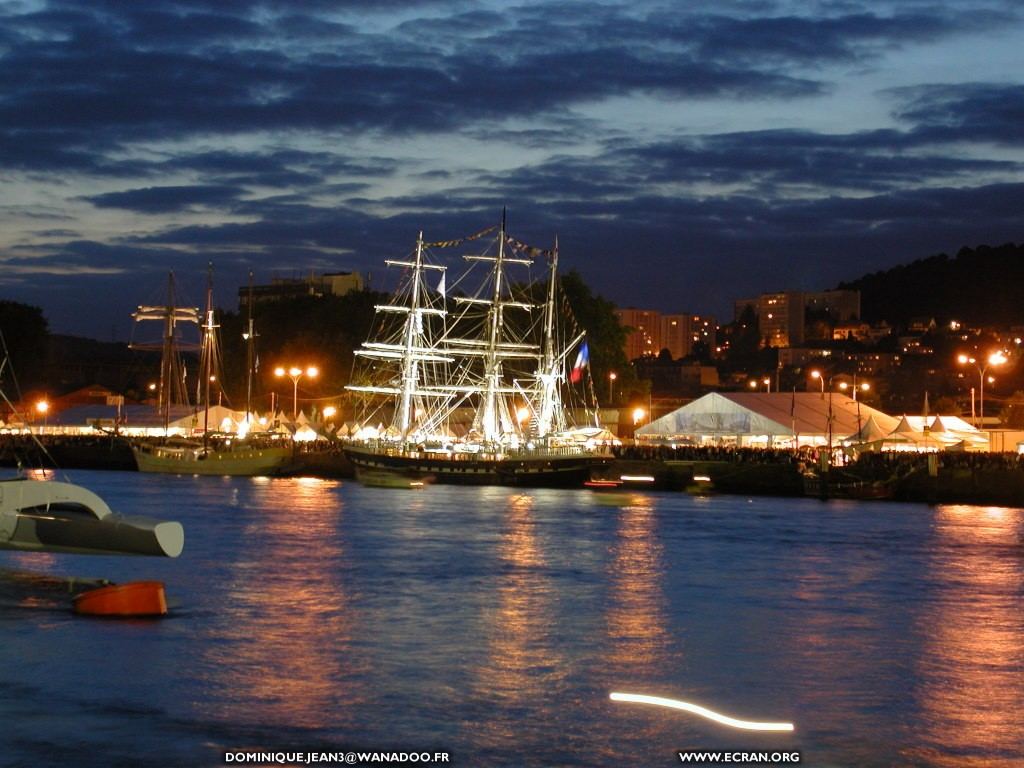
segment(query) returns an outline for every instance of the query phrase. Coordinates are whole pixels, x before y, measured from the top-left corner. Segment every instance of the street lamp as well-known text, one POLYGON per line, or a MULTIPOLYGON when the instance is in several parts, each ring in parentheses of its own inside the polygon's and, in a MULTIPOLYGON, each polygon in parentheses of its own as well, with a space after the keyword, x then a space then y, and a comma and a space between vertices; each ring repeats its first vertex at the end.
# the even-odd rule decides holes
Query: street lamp
POLYGON ((865 393, 870 390, 870 384, 866 382, 863 382, 858 386, 856 379, 856 375, 854 373, 852 385, 845 382, 840 382, 839 387, 844 393, 848 389, 852 389, 852 399, 857 402, 858 396, 858 391, 865 393))
POLYGON ((617 374, 615 372, 611 372, 608 374, 609 382, 609 405, 611 405, 613 401, 613 387, 614 383, 617 378, 617 374))
POLYGON ((633 421, 634 427, 641 422, 647 414, 647 411, 641 407, 636 407, 632 413, 633 421))
POLYGON ((49 403, 45 400, 41 400, 36 403, 35 408, 38 414, 42 416, 44 420, 44 430, 47 423, 47 419, 49 407, 49 403))
POLYGON ((309 366, 304 370, 296 366, 292 366, 286 370, 284 367, 277 367, 274 372, 275 376, 279 378, 283 378, 287 375, 293 382, 293 419, 297 419, 297 392, 298 382, 304 375, 310 378, 316 378, 319 372, 317 368, 313 366, 309 366))
MULTIPOLYGON (((975 358, 965 354, 959 354, 956 361, 961 365, 973 365, 979 373, 979 413, 974 427, 979 428, 984 422, 984 394, 985 374, 990 366, 999 366, 1005 364, 1008 360, 1007 356, 1001 351, 997 351, 990 354, 984 361, 980 361, 975 358)), ((995 380, 990 377, 990 383, 995 380)))
POLYGON ((811 373, 812 378, 820 381, 821 387, 821 399, 824 399, 825 381, 821 371, 817 370, 812 370, 811 373))

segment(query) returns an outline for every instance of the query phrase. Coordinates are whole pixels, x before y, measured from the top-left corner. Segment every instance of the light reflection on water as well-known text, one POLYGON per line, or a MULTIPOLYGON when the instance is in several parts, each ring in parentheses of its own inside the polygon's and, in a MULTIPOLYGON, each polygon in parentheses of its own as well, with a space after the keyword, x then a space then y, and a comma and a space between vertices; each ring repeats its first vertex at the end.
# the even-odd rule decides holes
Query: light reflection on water
POLYGON ((666 652, 670 639, 666 625, 667 604, 663 592, 664 566, 662 559, 663 546, 658 535, 654 498, 638 495, 629 504, 617 509, 617 528, 612 557, 607 569, 607 577, 610 587, 607 616, 609 647, 607 660, 616 679, 630 690, 643 690, 662 676, 667 663, 666 652))
POLYGON ((198 647, 211 697, 198 703, 200 714, 233 722, 249 721, 307 728, 341 725, 346 712, 360 704, 360 668, 352 651, 352 623, 358 620, 337 567, 346 554, 339 534, 345 503, 335 491, 341 484, 310 477, 266 483, 262 497, 264 514, 251 518, 240 535, 243 546, 234 550, 224 602, 215 630, 209 633, 198 647))
POLYGON ((159 755, 174 751, 180 764, 222 764, 220 749, 245 746, 291 748, 313 745, 447 749, 456 765, 671 765, 676 748, 802 749, 806 766, 1024 765, 1024 521, 1021 510, 632 494, 609 506, 590 492, 430 487, 417 492, 311 479, 269 480, 182 478, 75 472, 118 510, 183 520, 187 551, 178 561, 3 554, 0 567, 91 577, 163 579, 176 615, 163 622, 125 624, 73 619, 60 608, 60 581, 0 577, 0 616, 11 663, 0 672, 0 687, 18 693, 16 703, 0 709, 19 741, 7 745, 16 762, 39 762, 84 725, 95 740, 77 753, 81 765, 164 764, 159 755), (608 703, 611 689, 688 699, 745 719, 796 721, 794 736, 738 735, 679 713, 608 703))
POLYGON ((1008 768, 1023 764, 1021 747, 1024 736, 1024 613, 1021 602, 1021 585, 1024 578, 1024 559, 1021 552, 1021 510, 960 505, 935 508, 935 545, 928 559, 928 575, 936 587, 919 619, 924 640, 917 666, 917 695, 921 717, 916 729, 920 745, 907 751, 908 756, 945 768, 987 766, 1008 768))

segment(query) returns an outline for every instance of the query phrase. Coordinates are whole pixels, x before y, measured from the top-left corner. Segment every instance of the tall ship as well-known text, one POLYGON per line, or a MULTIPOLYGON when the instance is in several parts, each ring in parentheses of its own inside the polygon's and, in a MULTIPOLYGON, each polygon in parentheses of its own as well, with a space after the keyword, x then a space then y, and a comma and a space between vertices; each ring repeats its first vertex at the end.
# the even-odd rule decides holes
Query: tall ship
MULTIPOLYGON (((202 426, 202 440, 163 440, 159 442, 138 442, 131 446, 135 461, 140 472, 208 475, 257 476, 279 474, 290 464, 294 453, 290 442, 258 443, 232 435, 222 435, 210 429, 211 385, 219 381, 220 357, 217 336, 218 326, 212 304, 212 266, 208 273, 206 310, 201 323, 198 308, 176 307, 172 275, 170 279, 167 306, 140 306, 134 316, 135 320, 158 320, 164 324, 158 406, 163 417, 165 434, 168 430, 171 404, 176 398, 187 405, 188 396, 183 385, 183 368, 178 353, 178 325, 190 323, 200 324, 201 334, 195 417, 202 426)), ((252 302, 250 296, 248 326, 244 338, 247 343, 248 371, 246 413, 246 426, 256 423, 251 404, 255 332, 252 317, 252 302)))
POLYGON ((382 475, 445 483, 541 486, 578 486, 611 459, 599 442, 608 433, 599 428, 585 332, 577 328, 558 285, 558 248, 541 249, 526 244, 507 234, 504 214, 501 224, 457 240, 426 242, 420 232, 414 252, 404 260, 386 260, 386 265, 404 270, 397 291, 388 303, 376 306, 375 333, 355 353, 356 361, 349 390, 360 395, 361 407, 356 416, 363 427, 343 449, 359 476, 376 485, 382 475), (435 251, 472 248, 451 275, 435 251), (582 414, 581 425, 573 424, 573 414, 582 414), (530 272, 540 267, 541 276, 532 280, 530 272))

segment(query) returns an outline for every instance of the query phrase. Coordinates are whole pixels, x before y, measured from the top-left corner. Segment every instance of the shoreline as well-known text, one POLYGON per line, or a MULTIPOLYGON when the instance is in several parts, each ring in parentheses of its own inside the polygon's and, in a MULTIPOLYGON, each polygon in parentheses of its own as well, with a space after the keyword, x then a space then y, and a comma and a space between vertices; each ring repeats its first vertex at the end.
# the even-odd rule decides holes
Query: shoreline
MULTIPOLYGON (((1024 459, 1014 454, 866 454, 846 466, 833 467, 826 475, 816 471, 817 457, 809 453, 774 450, 684 447, 679 449, 621 447, 603 476, 616 479, 623 475, 642 475, 654 478, 646 487, 652 490, 756 496, 872 499, 907 502, 985 504, 1024 507, 1024 459), (695 476, 707 476, 711 482, 696 483, 695 476), (930 474, 928 455, 937 456, 930 474)), ((31 437, 12 434, 0 440, 0 467, 41 466, 48 468, 135 471, 129 441, 119 436, 42 436, 38 438, 53 460, 47 461, 31 437)), ((336 445, 301 444, 296 447, 295 460, 284 475, 353 479, 355 470, 336 445)))

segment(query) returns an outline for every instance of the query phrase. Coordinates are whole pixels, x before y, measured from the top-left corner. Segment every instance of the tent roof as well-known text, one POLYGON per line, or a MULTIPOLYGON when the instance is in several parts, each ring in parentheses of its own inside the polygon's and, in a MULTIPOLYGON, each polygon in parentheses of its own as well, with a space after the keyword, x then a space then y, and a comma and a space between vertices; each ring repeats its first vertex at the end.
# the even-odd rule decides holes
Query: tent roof
POLYGON ((822 395, 818 392, 774 393, 732 392, 727 393, 710 393, 637 430, 637 437, 666 437, 690 435, 784 435, 826 435, 829 430, 829 406, 831 400, 832 432, 837 438, 857 433, 872 416, 878 428, 888 434, 898 425, 897 419, 842 394, 822 395))
POLYGON ((865 443, 873 442, 884 439, 889 433, 880 426, 874 412, 864 421, 861 429, 844 440, 844 442, 865 443))

